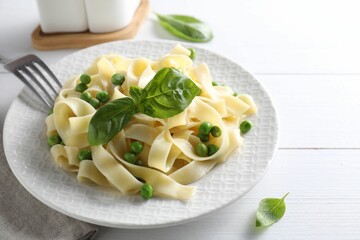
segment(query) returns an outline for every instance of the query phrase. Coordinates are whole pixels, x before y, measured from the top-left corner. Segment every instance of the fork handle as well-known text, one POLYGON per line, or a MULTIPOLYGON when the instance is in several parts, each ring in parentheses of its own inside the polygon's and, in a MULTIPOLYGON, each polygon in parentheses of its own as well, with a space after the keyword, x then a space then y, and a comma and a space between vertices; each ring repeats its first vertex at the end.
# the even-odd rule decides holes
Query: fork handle
POLYGON ((0 64, 5 64, 9 62, 11 60, 7 58, 2 55, 0 55, 0 64))

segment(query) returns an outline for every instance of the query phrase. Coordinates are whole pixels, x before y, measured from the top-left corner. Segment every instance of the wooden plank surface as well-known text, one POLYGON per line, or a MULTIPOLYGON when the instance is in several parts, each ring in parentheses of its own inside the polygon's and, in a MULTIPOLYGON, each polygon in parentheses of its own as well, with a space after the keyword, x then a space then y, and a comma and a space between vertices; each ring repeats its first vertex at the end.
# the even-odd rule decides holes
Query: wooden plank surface
POLYGON ((360 87, 360 75, 256 75, 257 79, 261 82, 272 98, 278 112, 280 128, 280 135, 279 148, 360 148, 360 142, 356 136, 360 136, 360 113, 359 109, 360 103, 359 93, 360 87))
MULTIPOLYGON (((197 0, 188 0, 165 2, 161 0, 152 0, 150 4, 153 11, 166 14, 172 13, 193 15, 206 22, 212 27, 215 37, 211 42, 197 45, 209 49, 232 59, 254 73, 360 73, 359 63, 360 59, 360 34, 356 30, 360 21, 360 15, 357 11, 360 7, 360 1, 354 0, 315 0, 296 0, 292 1, 282 0, 257 1, 251 0, 238 1, 230 0, 215 1, 197 0), (235 16, 230 19, 225 16, 235 16)), ((68 50, 48 52, 35 51, 31 45, 31 34, 33 30, 39 23, 36 1, 21 0, 7 1, 2 0, 0 4, 0 9, 7 9, 8 14, 0 14, 0 22, 5 23, 1 28, 2 32, 0 42, 0 49, 3 55, 15 57, 33 52, 39 55, 48 63, 52 63, 72 52, 68 50)), ((151 14, 140 29, 135 39, 175 39, 160 27, 153 14, 151 14)))

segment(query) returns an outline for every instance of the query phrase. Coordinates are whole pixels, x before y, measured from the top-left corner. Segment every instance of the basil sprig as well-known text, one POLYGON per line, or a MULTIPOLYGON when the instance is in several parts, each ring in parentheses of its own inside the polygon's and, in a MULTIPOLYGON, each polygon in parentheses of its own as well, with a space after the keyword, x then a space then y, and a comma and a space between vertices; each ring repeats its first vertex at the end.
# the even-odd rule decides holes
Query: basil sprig
POLYGON ((130 92, 131 98, 128 97, 117 99, 103 106, 95 113, 90 122, 88 132, 88 141, 91 146, 104 144, 108 142, 129 123, 134 114, 139 112, 155 118, 168 118, 177 115, 186 109, 195 97, 196 95, 200 94, 200 90, 192 80, 184 75, 178 70, 174 68, 164 68, 159 71, 149 83, 142 89, 138 87, 131 87, 130 92))
POLYGON ((286 209, 286 205, 284 200, 287 196, 290 193, 286 193, 282 198, 266 198, 261 201, 257 210, 256 217, 256 227, 266 227, 271 225, 275 223, 282 218, 285 213, 286 209))
POLYGON ((105 105, 98 110, 92 118, 89 125, 88 134, 88 141, 90 145, 100 145, 109 141, 120 131, 127 125, 136 111, 136 106, 134 102, 131 98, 126 97, 124 98, 117 99, 105 105))
POLYGON ((178 37, 189 41, 196 42, 206 42, 210 41, 213 37, 212 31, 209 26, 200 20, 196 18, 191 16, 181 15, 165 15, 157 14, 158 19, 161 26, 170 33, 178 37))
POLYGON ((141 96, 141 101, 139 105, 139 111, 149 116, 157 118, 168 118, 180 113, 190 104, 194 97, 200 93, 200 90, 193 81, 174 68, 164 68, 158 72, 155 76, 146 86, 142 91, 141 96))

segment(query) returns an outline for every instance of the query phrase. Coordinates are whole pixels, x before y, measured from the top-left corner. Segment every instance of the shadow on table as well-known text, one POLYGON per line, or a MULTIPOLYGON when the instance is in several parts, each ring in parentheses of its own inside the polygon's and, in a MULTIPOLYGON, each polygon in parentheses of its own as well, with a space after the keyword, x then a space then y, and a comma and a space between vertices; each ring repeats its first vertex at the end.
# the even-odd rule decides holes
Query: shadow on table
POLYGON ((267 230, 267 228, 258 228, 255 226, 256 218, 256 214, 254 214, 254 217, 249 219, 248 223, 247 221, 246 235, 248 240, 251 240, 260 238, 267 230))

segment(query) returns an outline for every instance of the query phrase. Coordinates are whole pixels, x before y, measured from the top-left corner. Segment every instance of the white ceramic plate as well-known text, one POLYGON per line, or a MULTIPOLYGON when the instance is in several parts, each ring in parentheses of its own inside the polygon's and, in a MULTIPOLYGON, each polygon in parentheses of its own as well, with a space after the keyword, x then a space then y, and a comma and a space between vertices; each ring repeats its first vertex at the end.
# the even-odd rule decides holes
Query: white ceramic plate
MULTIPOLYGON (((259 108, 259 112, 253 119, 254 129, 245 136, 245 145, 235 151, 225 163, 217 166, 202 179, 193 184, 197 187, 196 193, 191 200, 183 201, 155 198, 145 201, 139 196, 125 196, 115 191, 105 190, 100 187, 79 183, 74 175, 59 168, 55 165, 49 153, 45 131, 46 127, 44 121, 48 111, 27 88, 23 89, 9 109, 4 126, 4 147, 7 159, 13 172, 23 186, 38 199, 50 207, 69 216, 88 222, 100 225, 123 228, 148 228, 168 226, 186 222, 197 218, 222 207, 241 197, 255 185, 265 173, 272 159, 277 145, 278 133, 278 126, 276 112, 268 95, 256 79, 237 64, 215 53, 202 49, 197 48, 197 54, 195 63, 206 62, 209 67, 215 81, 229 85, 237 92, 251 94, 259 108)), ((144 57, 155 59, 168 52, 177 44, 172 41, 120 41, 95 46, 77 52, 64 58, 51 67, 55 73, 62 81, 76 74, 83 72, 94 60, 98 55, 114 53, 130 57, 144 57)))

